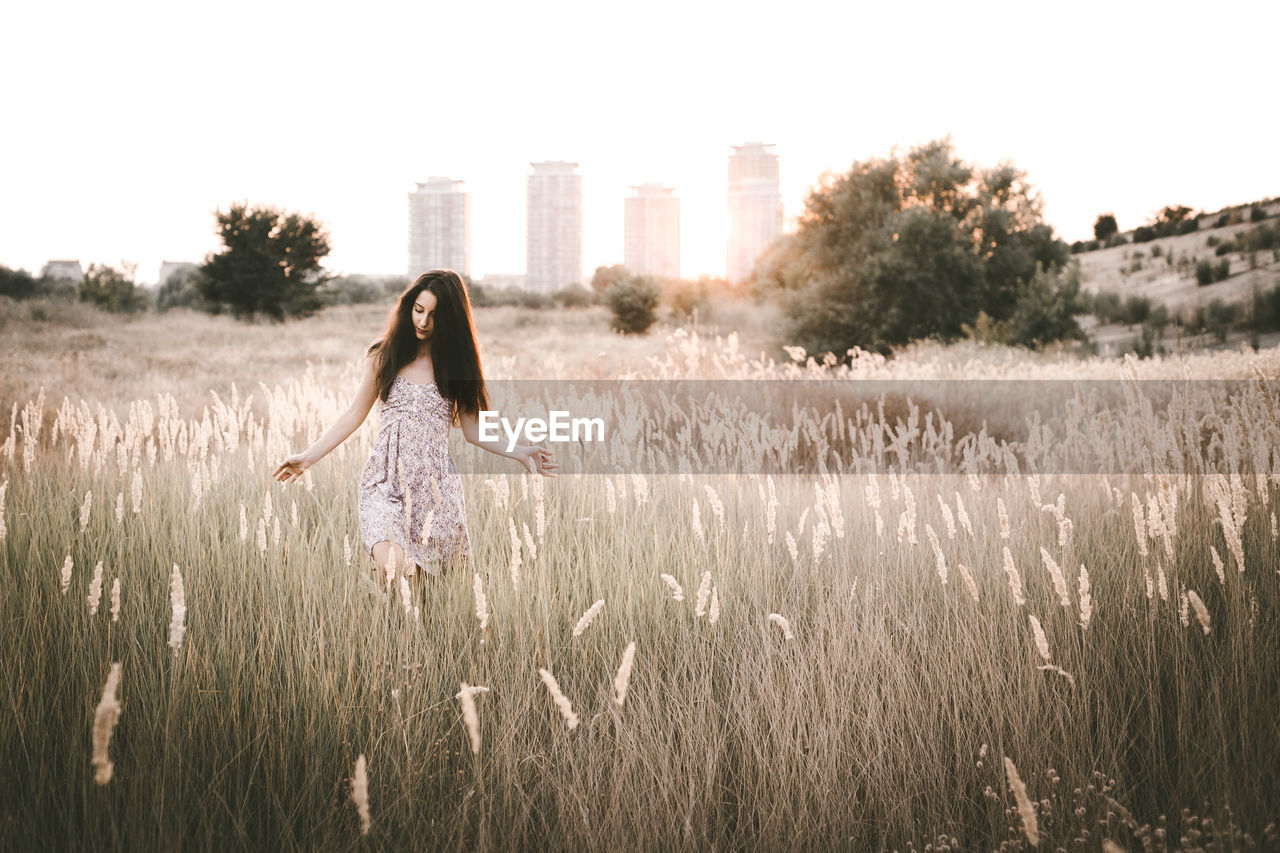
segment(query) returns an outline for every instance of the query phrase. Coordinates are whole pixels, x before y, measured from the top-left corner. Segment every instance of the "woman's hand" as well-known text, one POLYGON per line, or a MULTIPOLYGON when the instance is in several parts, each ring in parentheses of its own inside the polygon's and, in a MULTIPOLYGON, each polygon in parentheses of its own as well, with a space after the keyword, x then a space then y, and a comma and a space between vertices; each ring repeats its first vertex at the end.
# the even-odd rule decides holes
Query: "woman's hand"
POLYGON ((290 456, 276 468, 272 475, 276 479, 283 483, 295 481, 311 466, 312 462, 301 453, 290 456))
POLYGON ((516 459, 531 473, 538 473, 550 478, 554 478, 558 475, 553 473, 559 466, 554 460, 554 455, 550 450, 535 446, 520 446, 514 451, 516 459))

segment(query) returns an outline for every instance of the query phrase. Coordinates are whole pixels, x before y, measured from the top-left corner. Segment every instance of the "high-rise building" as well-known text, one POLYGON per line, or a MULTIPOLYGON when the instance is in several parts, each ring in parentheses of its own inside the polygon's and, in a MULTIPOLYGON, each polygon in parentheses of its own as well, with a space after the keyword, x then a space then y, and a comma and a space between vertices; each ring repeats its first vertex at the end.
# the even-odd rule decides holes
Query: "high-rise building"
POLYGON ((773 151, 773 146, 755 141, 734 147, 728 166, 728 208, 730 229, 727 255, 726 280, 737 283, 749 275, 756 260, 782 232, 783 212, 779 183, 778 157, 773 151))
POLYGON ((461 189, 464 182, 444 177, 431 177, 424 183, 415 183, 415 189, 408 194, 408 275, 413 278, 430 269, 450 269, 464 275, 470 275, 470 195, 461 189))
POLYGON ((674 189, 653 182, 631 187, 634 194, 624 200, 624 265, 633 273, 664 278, 678 278, 680 273, 679 200, 674 194, 674 189))
POLYGON ((526 250, 526 289, 536 292, 548 293, 582 281, 582 235, 583 229, 582 180, 575 163, 562 161, 531 162, 533 173, 527 177, 526 250))

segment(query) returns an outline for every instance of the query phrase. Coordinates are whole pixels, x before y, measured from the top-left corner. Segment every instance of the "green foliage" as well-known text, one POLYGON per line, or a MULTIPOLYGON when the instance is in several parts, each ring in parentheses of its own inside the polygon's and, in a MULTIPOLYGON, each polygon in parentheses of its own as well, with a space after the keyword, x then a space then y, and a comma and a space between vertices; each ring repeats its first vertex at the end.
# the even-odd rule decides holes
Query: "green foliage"
POLYGON ((228 310, 238 318, 246 319, 261 314, 274 320, 311 315, 324 304, 318 289, 329 279, 319 263, 330 251, 329 238, 317 220, 295 213, 284 213, 272 207, 249 207, 243 203, 233 205, 226 213, 216 212, 217 230, 225 248, 223 252, 208 257, 201 268, 200 293, 210 304, 228 310))
POLYGON ((1105 243, 1109 238, 1118 233, 1118 227, 1117 222, 1113 213, 1105 213, 1099 215, 1094 223, 1093 230, 1096 240, 1100 242, 1105 243))
POLYGON ((30 273, 22 269, 14 270, 0 264, 0 295, 7 296, 13 299, 26 299, 36 295, 38 291, 38 282, 30 273))
POLYGON ((1167 306, 1162 303, 1153 306, 1144 322, 1144 326, 1151 328, 1157 336, 1162 335, 1165 328, 1170 323, 1170 315, 1167 306))
POLYGON ((219 313, 219 306, 211 305, 203 296, 201 290, 202 274, 198 268, 182 270, 173 274, 158 289, 156 295, 156 309, 161 312, 180 307, 211 313, 219 313))
POLYGON ((1198 307, 1194 314, 1191 327, 1197 331, 1212 333, 1219 343, 1224 343, 1230 331, 1240 317, 1241 307, 1233 303, 1227 303, 1216 297, 1205 306, 1198 307))
POLYGON ((1280 283, 1264 290, 1255 287, 1252 296, 1250 327, 1256 331, 1273 331, 1280 330, 1280 283))
POLYGON ((613 316, 613 327, 625 334, 637 334, 646 332, 656 320, 656 310, 660 301, 661 291, 660 285, 650 277, 628 275, 624 278, 613 282, 603 294, 603 299, 613 316))
POLYGON ((667 298, 675 316, 682 320, 690 318, 697 312, 704 313, 709 300, 709 282, 704 278, 693 280, 679 280, 667 283, 667 298))
POLYGON ((1189 233, 1197 230, 1199 226, 1198 218, 1192 216, 1192 208, 1180 206, 1166 206, 1162 211, 1152 218, 1148 224, 1134 230, 1134 243, 1146 242, 1163 237, 1189 233))
POLYGON ((1255 223, 1260 222, 1268 218, 1268 215, 1264 209, 1256 205, 1251 207, 1250 214, 1250 221, 1255 223))
POLYGON ((1230 239, 1220 241, 1215 238, 1210 238, 1209 245, 1215 247, 1215 255, 1222 256, 1235 252, 1245 253, 1263 250, 1272 250, 1280 248, 1280 219, 1272 225, 1264 223, 1240 232, 1230 239))
POLYGON ((1123 321, 1125 316, 1121 299, 1118 293, 1109 291, 1096 294, 1093 299, 1093 313, 1098 319, 1100 323, 1115 323, 1123 321))
POLYGON ((1027 185, 1026 175, 1007 163, 983 170, 957 159, 949 140, 938 140, 914 148, 906 155, 855 163, 847 174, 829 178, 810 192, 797 232, 778 242, 757 265, 750 288, 781 297, 787 324, 785 337, 809 351, 843 353, 854 346, 884 351, 910 340, 932 336, 947 340, 956 338, 984 312, 995 321, 1011 319, 1039 264, 1052 272, 1065 264, 1070 252, 1043 221, 1040 202, 1027 185))
POLYGON ((80 301, 90 303, 113 313, 135 313, 146 309, 150 301, 148 294, 137 287, 133 279, 134 265, 125 265, 122 271, 106 265, 90 264, 78 289, 78 297, 80 301))
POLYGON ((558 305, 564 308, 583 308, 595 304, 596 296, 594 292, 578 284, 572 284, 552 294, 553 301, 558 305))
POLYGON ((397 297, 409 284, 408 276, 398 275, 375 276, 357 274, 331 278, 316 290, 324 305, 381 304, 397 297))
POLYGON ((1132 295, 1124 301, 1122 320, 1128 325, 1144 323, 1152 309, 1152 303, 1149 297, 1132 295))
POLYGON ((477 285, 470 285, 469 294, 473 305, 479 307, 515 307, 533 310, 542 310, 554 307, 556 303, 553 295, 544 294, 513 287, 507 288, 482 288, 477 285))
POLYGON ((632 275, 628 269, 621 264, 597 267, 593 274, 590 284, 592 290, 597 294, 602 294, 615 284, 627 281, 632 275))
POLYGON ((1078 265, 1072 264, 1064 270, 1048 270, 1038 266, 1024 293, 1020 297, 1008 322, 1009 330, 1008 343, 1038 349, 1053 341, 1064 340, 1083 340, 1087 337, 1079 325, 1076 316, 1085 312, 1078 265))
POLYGON ((1214 274, 1214 265, 1209 260, 1201 259, 1196 264, 1195 274, 1198 286, 1207 286, 1215 281, 1214 274))
POLYGON ((1153 327, 1143 324, 1138 337, 1131 341, 1125 352, 1131 352, 1140 358, 1150 358, 1165 351, 1163 346, 1159 344, 1159 335, 1153 327))
POLYGON ((1227 258, 1223 258, 1214 266, 1214 280, 1219 281, 1224 280, 1230 276, 1230 260, 1227 258))

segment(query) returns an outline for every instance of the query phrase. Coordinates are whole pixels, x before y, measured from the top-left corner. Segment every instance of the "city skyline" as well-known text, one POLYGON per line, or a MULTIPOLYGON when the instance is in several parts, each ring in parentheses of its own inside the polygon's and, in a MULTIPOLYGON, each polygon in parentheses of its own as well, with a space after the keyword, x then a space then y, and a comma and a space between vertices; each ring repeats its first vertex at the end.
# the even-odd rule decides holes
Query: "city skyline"
POLYGON ((656 181, 680 189, 683 276, 725 273, 728 226, 724 181, 726 146, 748 139, 770 141, 785 159, 779 186, 788 231, 820 175, 949 135, 960 158, 983 167, 1012 160, 1042 196, 1046 221, 1067 241, 1089 237, 1096 214, 1109 210, 1129 229, 1171 203, 1209 210, 1280 193, 1280 166, 1272 155, 1269 113, 1258 106, 1280 8, 1225 0, 1211 17, 1178 8, 1081 2, 1068 12, 1011 2, 833 7, 817 2, 720 8, 656 1, 638 18, 586 3, 559 3, 553 16, 514 2, 485 8, 384 4, 336 20, 326 9, 294 3, 167 6, 128 0, 108 7, 86 2, 16 5, 5 18, 13 38, 0 59, 0 73, 13 84, 0 90, 0 112, 9 128, 0 162, 0 264, 36 271, 49 260, 138 264, 140 280, 153 280, 162 261, 197 261, 218 248, 213 213, 241 200, 317 216, 334 238, 326 266, 338 273, 394 273, 407 267, 404 197, 409 182, 440 174, 466 178, 473 210, 472 276, 516 272, 525 260, 525 176, 530 160, 564 158, 578 163, 584 180, 583 271, 624 257, 623 197, 630 186, 656 181), (617 58, 661 44, 670 62, 628 63, 617 58), (1151 70, 1189 61, 1201 72, 1163 79, 1151 70), (843 33, 848 43, 818 44, 814 34, 843 33))

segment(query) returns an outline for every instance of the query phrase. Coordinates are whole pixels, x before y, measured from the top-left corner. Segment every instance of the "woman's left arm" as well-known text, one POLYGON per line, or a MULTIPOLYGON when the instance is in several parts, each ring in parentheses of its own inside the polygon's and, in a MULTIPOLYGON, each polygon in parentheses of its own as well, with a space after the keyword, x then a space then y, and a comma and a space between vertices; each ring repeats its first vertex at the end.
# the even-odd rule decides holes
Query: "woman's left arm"
POLYGON ((548 449, 531 445, 518 445, 512 451, 507 450, 501 436, 486 440, 481 438, 476 412, 459 412, 460 426, 468 443, 500 456, 516 460, 531 473, 539 473, 544 476, 553 478, 557 476, 554 472, 559 466, 554 460, 554 454, 548 449))

